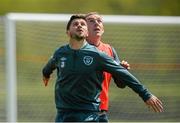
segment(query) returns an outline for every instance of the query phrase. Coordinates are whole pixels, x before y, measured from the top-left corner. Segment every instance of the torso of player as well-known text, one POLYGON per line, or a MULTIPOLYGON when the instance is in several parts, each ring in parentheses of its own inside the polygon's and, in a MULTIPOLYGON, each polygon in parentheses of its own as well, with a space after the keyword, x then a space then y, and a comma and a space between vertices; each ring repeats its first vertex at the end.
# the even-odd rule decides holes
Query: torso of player
MULTIPOLYGON (((111 74, 107 73, 108 72, 103 72, 104 78, 102 85, 102 90, 100 96, 101 103, 100 105, 100 109, 103 110, 108 110, 109 100, 108 92, 110 83, 111 81, 111 74)), ((102 42, 100 42, 99 46, 97 48, 101 51, 105 53, 109 56, 113 58, 113 52, 111 46, 108 44, 106 44, 102 42)))
POLYGON ((98 68, 100 61, 98 61, 99 57, 99 55, 92 46, 87 45, 86 47, 80 50, 73 50, 66 46, 63 50, 58 53, 57 58, 58 59, 57 66, 57 71, 58 78, 56 84, 55 90, 56 98, 56 107, 59 109, 67 109, 86 110, 92 110, 96 111, 99 110, 99 105, 100 101, 98 97, 101 90, 101 84, 103 79, 102 76, 102 72, 98 72, 98 68), (94 83, 91 82, 93 81, 94 83))

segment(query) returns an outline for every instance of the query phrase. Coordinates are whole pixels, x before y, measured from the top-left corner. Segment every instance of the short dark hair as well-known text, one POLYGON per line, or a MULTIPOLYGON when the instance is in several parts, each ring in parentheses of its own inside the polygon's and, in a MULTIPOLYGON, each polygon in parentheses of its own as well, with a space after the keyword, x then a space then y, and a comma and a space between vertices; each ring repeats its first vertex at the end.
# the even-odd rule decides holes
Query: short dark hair
POLYGON ((66 31, 69 30, 71 24, 73 20, 78 19, 82 19, 86 21, 85 16, 86 15, 80 14, 74 14, 76 15, 72 15, 70 18, 70 19, 67 24, 66 31))

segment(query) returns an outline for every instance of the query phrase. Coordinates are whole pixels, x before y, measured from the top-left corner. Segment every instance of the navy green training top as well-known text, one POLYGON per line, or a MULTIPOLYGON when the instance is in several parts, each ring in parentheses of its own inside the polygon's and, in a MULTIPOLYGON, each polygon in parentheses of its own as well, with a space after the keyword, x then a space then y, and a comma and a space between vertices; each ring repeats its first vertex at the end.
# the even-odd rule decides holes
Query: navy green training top
POLYGON ((122 81, 136 92, 145 101, 150 98, 151 94, 136 78, 123 67, 113 59, 109 57, 104 53, 100 51, 94 46, 87 43, 87 44, 80 49, 76 50, 71 49, 68 45, 63 46, 56 50, 52 58, 48 62, 43 69, 43 76, 49 78, 53 70, 57 69, 57 78, 55 86, 55 96, 56 108, 59 110, 74 110, 99 111, 99 107, 100 103, 99 96, 102 88, 101 86, 103 79, 103 71, 109 72, 118 79, 122 81))

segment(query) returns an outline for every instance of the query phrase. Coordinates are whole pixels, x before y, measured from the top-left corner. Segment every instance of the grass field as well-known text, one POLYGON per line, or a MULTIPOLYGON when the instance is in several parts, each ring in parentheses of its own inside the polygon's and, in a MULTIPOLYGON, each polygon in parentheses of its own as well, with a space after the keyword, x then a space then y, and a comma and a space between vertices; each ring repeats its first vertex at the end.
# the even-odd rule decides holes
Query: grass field
MULTIPOLYGON (((129 25, 123 24, 119 25, 111 24, 105 24, 105 32, 103 40, 113 45, 117 51, 121 59, 126 59, 131 64, 131 68, 130 72, 140 79, 145 86, 153 93, 159 97, 163 101, 165 110, 163 113, 153 113, 149 111, 142 100, 129 88, 119 89, 112 82, 110 90, 110 106, 109 115, 110 121, 160 121, 167 122, 180 121, 180 67, 180 25, 129 25)), ((41 78, 41 69, 56 48, 63 44, 67 43, 67 38, 65 34, 65 23, 59 23, 24 22, 17 22, 17 62, 18 94, 18 121, 54 121, 55 114, 56 112, 54 102, 54 88, 55 74, 53 74, 52 80, 48 87, 44 87, 41 78)), ((0 20, 0 96, 0 122, 6 121, 5 108, 5 97, 6 93, 5 84, 5 57, 4 26, 2 20, 0 20)))

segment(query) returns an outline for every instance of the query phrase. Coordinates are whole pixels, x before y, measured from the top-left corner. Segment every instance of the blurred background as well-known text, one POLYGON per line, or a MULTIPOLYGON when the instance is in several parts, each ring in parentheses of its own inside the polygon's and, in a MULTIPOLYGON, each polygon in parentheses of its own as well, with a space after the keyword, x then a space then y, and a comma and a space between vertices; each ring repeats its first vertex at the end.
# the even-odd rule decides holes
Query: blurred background
MULTIPOLYGON (((110 91, 110 104, 109 117, 110 121, 133 121, 137 122, 142 121, 148 121, 167 122, 180 121, 180 48, 180 24, 112 24, 105 24, 105 33, 103 37, 104 42, 111 44, 117 51, 121 60, 125 59, 131 64, 131 68, 130 72, 140 79, 145 86, 153 93, 161 99, 164 104, 165 111, 162 113, 153 113, 149 111, 142 100, 129 88, 122 89, 118 89, 112 80, 110 91)), ((55 72, 48 87, 43 86, 41 78, 41 70, 56 48, 66 43, 68 39, 65 33, 66 22, 43 22, 19 21, 16 23, 17 57, 17 88, 18 92, 17 96, 18 100, 18 121, 26 122, 27 121, 34 122, 32 121, 53 122, 56 112, 54 102, 54 90, 55 72)), ((50 0, 1 0, 0 5, 0 122, 6 122, 6 98, 7 94, 5 76, 5 63, 6 65, 5 54, 6 50, 5 45, 5 24, 3 19, 7 13, 11 12, 30 13, 42 13, 63 14, 86 13, 93 11, 96 11, 104 15, 128 15, 161 16, 180 16, 180 0, 50 0)))
POLYGON ((102 14, 131 15, 159 15, 176 16, 180 15, 180 1, 178 0, 97 0, 99 1, 93 0, 77 0, 79 1, 71 0, 50 0, 52 1, 46 0, 1 0, 0 7, 0 14, 3 15, 7 13, 8 12, 20 12, 41 13, 86 13, 92 11, 97 11, 102 14))

